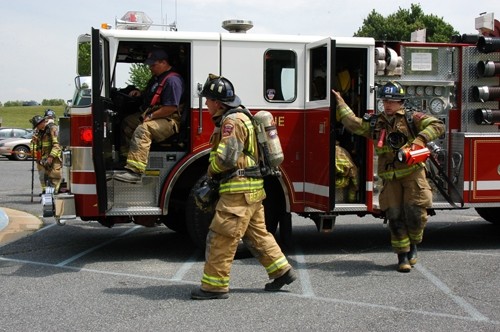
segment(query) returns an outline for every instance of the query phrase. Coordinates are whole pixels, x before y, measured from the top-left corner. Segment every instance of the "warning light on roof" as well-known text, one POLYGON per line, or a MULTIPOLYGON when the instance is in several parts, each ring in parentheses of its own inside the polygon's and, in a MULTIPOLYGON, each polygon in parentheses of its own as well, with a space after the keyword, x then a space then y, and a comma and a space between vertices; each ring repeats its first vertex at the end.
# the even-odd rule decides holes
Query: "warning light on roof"
POLYGON ((126 30, 148 30, 153 22, 144 12, 140 11, 129 11, 119 20, 117 19, 115 23, 117 29, 126 30))

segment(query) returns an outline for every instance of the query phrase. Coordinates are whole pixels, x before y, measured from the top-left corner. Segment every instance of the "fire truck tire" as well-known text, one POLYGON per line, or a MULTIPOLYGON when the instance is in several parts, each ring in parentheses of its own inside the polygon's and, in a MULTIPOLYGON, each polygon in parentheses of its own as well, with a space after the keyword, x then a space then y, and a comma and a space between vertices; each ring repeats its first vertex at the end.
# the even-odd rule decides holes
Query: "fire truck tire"
POLYGON ((475 208, 476 212, 485 220, 491 223, 498 225, 500 225, 500 218, 498 217, 500 213, 500 208, 475 208))

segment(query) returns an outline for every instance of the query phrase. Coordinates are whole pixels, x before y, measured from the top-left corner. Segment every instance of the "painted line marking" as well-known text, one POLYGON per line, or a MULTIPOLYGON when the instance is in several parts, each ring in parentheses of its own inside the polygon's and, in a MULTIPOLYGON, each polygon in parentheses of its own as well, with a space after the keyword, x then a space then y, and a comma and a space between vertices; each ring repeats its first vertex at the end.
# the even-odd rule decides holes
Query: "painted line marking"
POLYGON ((141 227, 142 226, 136 226, 130 229, 129 229, 113 238, 102 243, 98 245, 88 249, 65 260, 57 264, 55 266, 62 267, 89 253, 104 246, 117 240, 120 238, 129 234, 141 227))
POLYGON ((305 257, 301 249, 297 249, 296 252, 297 270, 298 272, 303 295, 307 297, 315 297, 314 291, 312 285, 308 271, 306 262, 305 257))
POLYGON ((184 277, 191 268, 195 263, 200 255, 200 251, 196 251, 192 256, 188 258, 188 259, 177 271, 171 279, 171 280, 176 281, 182 281, 184 277))
MULTIPOLYGON (((441 313, 431 312, 419 310, 408 310, 391 306, 382 305, 353 301, 315 296, 308 296, 301 294, 297 294, 286 292, 276 293, 276 296, 288 296, 331 303, 344 304, 375 309, 380 309, 388 311, 408 313, 413 313, 427 316, 451 318, 457 320, 478 322, 476 321, 486 322, 495 325, 500 325, 500 321, 491 320, 481 314, 480 320, 474 317, 470 317, 441 313)), ((176 280, 169 278, 156 277, 134 274, 114 272, 105 271, 93 269, 88 269, 79 267, 65 266, 60 266, 53 264, 15 259, 0 257, 0 261, 14 262, 16 263, 52 267, 77 271, 89 272, 115 276, 122 276, 150 280, 172 282, 193 285, 199 285, 199 282, 194 282, 181 280, 176 280)), ((245 289, 240 287, 234 287, 231 289, 245 289)))
POLYGON ((462 298, 454 294, 450 288, 443 282, 437 277, 420 264, 415 265, 415 266, 419 272, 420 272, 439 289, 448 296, 458 305, 464 309, 474 320, 479 321, 490 321, 487 317, 483 315, 475 308, 470 304, 462 298))

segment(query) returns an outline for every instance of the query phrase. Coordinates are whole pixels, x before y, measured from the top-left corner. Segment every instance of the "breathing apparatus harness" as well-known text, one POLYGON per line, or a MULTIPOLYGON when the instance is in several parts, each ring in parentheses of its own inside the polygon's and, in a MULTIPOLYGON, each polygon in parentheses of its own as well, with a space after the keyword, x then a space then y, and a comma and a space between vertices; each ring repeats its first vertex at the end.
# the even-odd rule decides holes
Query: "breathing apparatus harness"
MULTIPOLYGON (((428 158, 431 162, 431 167, 426 168, 427 172, 427 177, 431 179, 443 197, 447 200, 449 204, 456 208, 463 208, 464 202, 462 197, 457 189, 449 178, 446 174, 443 168, 439 162, 436 156, 440 149, 436 144, 432 142, 428 142, 427 147, 430 151, 428 158), (449 190, 450 188, 450 193, 447 192, 444 186, 445 181, 448 185, 449 190), (459 207, 452 198, 452 196, 455 196, 460 204, 459 207), (437 169, 437 173, 436 174, 435 169, 437 169)), ((413 137, 417 137, 415 125, 413 121, 413 111, 405 110, 405 120, 410 132, 413 137)))

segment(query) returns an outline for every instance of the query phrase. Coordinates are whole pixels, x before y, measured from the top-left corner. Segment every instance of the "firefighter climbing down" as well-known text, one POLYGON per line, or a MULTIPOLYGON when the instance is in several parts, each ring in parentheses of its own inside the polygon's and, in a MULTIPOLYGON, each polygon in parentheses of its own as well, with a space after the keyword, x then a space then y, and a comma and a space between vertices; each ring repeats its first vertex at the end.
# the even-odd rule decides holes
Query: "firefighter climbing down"
POLYGON ((389 227, 391 234, 391 244, 398 257, 397 271, 402 272, 409 272, 417 260, 416 245, 422 242, 424 230, 428 218, 427 209, 432 207, 432 193, 431 188, 426 178, 425 166, 424 162, 408 163, 397 159, 399 149, 392 148, 389 138, 392 133, 407 137, 410 151, 415 151, 425 148, 428 143, 442 135, 445 130, 443 122, 435 117, 419 112, 412 112, 404 108, 405 90, 399 82, 388 82, 381 88, 379 97, 383 100, 384 110, 381 114, 369 114, 362 118, 356 116, 337 91, 332 90, 337 102, 336 117, 351 132, 374 140, 374 148, 378 158, 378 174, 384 183, 379 198, 379 205, 389 222, 389 227))

